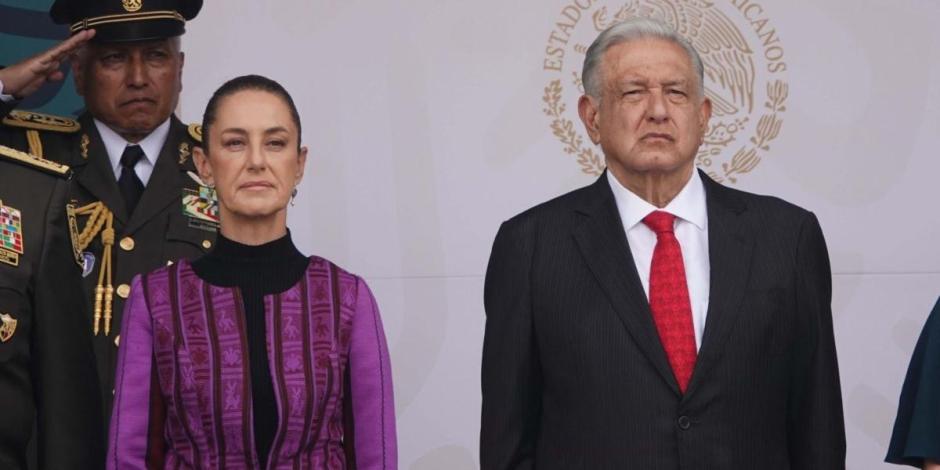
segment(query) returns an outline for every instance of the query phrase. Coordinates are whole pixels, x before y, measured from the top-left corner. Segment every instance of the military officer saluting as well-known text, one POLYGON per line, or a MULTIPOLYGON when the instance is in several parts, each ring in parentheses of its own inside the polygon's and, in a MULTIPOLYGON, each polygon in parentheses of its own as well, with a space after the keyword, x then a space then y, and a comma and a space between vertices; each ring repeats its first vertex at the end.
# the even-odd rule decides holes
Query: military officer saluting
POLYGON ((104 458, 100 397, 90 332, 88 328, 75 245, 71 242, 67 204, 68 167, 34 157, 0 145, 0 417, 0 469, 27 469, 27 443, 35 432, 40 468, 58 469, 63 468, 88 469, 100 468, 104 458))
POLYGON ((0 143, 70 166, 75 173, 70 190, 78 221, 78 245, 89 308, 87 323, 92 332, 106 418, 110 414, 115 364, 123 306, 132 277, 180 258, 195 258, 210 248, 214 241, 218 215, 213 191, 198 179, 190 156, 201 135, 198 126, 186 126, 173 114, 180 95, 184 56, 180 49, 180 38, 188 21, 196 16, 203 3, 199 0, 56 0, 49 13, 54 21, 68 26, 73 36, 57 47, 0 71, 5 112, 47 80, 62 79, 57 66, 69 58, 78 93, 85 99, 86 111, 77 121, 33 113, 12 111, 6 114, 0 127, 0 143))

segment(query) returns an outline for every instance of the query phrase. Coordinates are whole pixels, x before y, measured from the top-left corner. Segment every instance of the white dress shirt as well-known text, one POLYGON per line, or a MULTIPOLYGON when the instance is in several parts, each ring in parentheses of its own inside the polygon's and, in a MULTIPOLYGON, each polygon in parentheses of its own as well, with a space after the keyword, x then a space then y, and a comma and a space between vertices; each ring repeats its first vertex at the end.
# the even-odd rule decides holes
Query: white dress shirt
POLYGON ((704 187, 698 172, 693 168, 692 176, 675 198, 665 207, 660 209, 641 198, 626 188, 608 171, 607 178, 614 195, 617 207, 644 291, 649 299, 649 281, 652 257, 657 240, 656 234, 641 221, 644 217, 659 209, 676 216, 675 235, 680 244, 689 292, 696 345, 697 349, 701 347, 702 336, 704 331, 709 300, 710 270, 708 247, 708 222, 704 187))
POLYGON ((144 152, 145 158, 140 159, 133 169, 145 187, 153 171, 156 161, 169 133, 170 119, 166 120, 145 138, 136 144, 132 144, 128 142, 116 132, 95 118, 94 122, 107 152, 116 179, 120 178, 122 168, 120 164, 121 157, 127 145, 139 145, 144 152))
POLYGON ((15 100, 15 97, 11 95, 4 94, 3 91, 3 84, 1 80, 0 82, 0 102, 5 102, 3 103, 11 102, 15 100))

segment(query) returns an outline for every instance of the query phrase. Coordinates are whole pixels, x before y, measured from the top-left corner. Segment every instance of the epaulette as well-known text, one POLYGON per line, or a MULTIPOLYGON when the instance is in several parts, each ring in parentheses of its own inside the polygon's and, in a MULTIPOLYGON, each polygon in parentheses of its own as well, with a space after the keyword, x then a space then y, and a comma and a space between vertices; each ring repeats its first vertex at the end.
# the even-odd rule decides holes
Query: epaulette
POLYGON ((17 150, 6 146, 0 145, 0 160, 7 160, 54 175, 62 177, 67 179, 71 177, 71 170, 68 166, 52 161, 37 157, 28 153, 17 150))
POLYGON ((201 144, 202 142, 202 125, 193 123, 188 126, 188 132, 190 137, 201 144))
POLYGON ((13 110, 1 121, 4 125, 29 129, 68 133, 78 132, 82 126, 76 120, 64 117, 28 111, 21 111, 13 110))

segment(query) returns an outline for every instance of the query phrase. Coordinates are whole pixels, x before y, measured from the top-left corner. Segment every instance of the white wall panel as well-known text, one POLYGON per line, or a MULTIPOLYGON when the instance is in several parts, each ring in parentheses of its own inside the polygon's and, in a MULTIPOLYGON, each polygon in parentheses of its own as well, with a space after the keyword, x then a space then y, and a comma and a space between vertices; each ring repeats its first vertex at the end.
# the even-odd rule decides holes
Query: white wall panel
MULTIPOLYGON (((591 182, 553 134, 543 104, 544 87, 557 78, 564 88, 562 102, 579 133, 573 72, 582 59, 573 46, 590 42, 592 16, 606 5, 609 16, 622 6, 686 5, 684 0, 589 1, 567 46, 563 73, 549 72, 542 66, 550 33, 574 0, 347 2, 226 0, 206 3, 204 11, 187 29, 183 120, 197 121, 210 94, 224 80, 243 73, 263 73, 284 83, 301 109, 305 141, 311 150, 307 174, 289 221, 301 248, 328 257, 370 281, 382 308, 394 360, 402 467, 416 469, 475 468, 479 419, 479 363, 483 329, 482 280, 491 242, 500 222, 529 206, 591 182)), ((738 139, 715 159, 725 161, 755 133, 769 81, 785 81, 789 91, 780 131, 753 170, 739 176, 736 187, 782 197, 817 212, 825 231, 836 276, 834 308, 845 399, 851 469, 880 469, 904 372, 917 332, 940 290, 940 184, 940 29, 940 4, 930 0, 868 1, 787 1, 717 0, 705 3, 729 19, 756 54, 755 107, 738 139), (771 74, 765 47, 747 16, 774 29, 787 71, 771 74)))

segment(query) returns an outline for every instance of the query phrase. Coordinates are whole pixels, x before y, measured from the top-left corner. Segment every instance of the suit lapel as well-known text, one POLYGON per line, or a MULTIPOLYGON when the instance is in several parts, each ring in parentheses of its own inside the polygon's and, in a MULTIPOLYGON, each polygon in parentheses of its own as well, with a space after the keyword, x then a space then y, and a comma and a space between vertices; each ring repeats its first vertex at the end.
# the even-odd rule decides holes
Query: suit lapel
POLYGON ((112 212, 116 220, 122 223, 127 222, 127 213, 125 204, 118 188, 116 179, 110 163, 110 159, 92 118, 86 113, 80 119, 82 128, 89 137, 88 158, 76 158, 71 165, 81 168, 75 181, 96 199, 104 203, 112 212))
POLYGON ((653 321, 648 302, 638 275, 615 202, 605 172, 591 187, 588 199, 578 211, 584 217, 584 221, 574 231, 573 235, 581 253, 610 302, 614 310, 640 349, 674 391, 678 394, 678 386, 668 362, 653 321))
POLYGON ((748 224, 746 203, 731 190, 720 185, 701 172, 701 177, 705 187, 708 218, 708 233, 710 276, 709 304, 706 317, 706 324, 696 364, 686 396, 690 396, 701 382, 705 381, 709 370, 719 359, 723 351, 723 346, 742 314, 741 305, 747 287, 754 243, 751 228, 748 224))
POLYGON ((177 161, 178 144, 184 141, 185 126, 181 124, 175 116, 171 116, 171 121, 169 133, 155 164, 154 169, 139 202, 126 227, 125 233, 132 234, 145 223, 157 215, 169 204, 180 199, 182 185, 179 165, 177 161))

